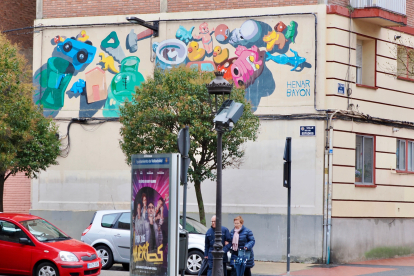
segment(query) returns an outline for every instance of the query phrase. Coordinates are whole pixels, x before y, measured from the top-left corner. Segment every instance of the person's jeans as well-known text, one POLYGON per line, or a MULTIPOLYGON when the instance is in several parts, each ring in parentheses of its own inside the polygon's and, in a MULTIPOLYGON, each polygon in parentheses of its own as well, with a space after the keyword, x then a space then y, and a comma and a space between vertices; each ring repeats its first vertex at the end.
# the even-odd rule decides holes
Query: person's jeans
MULTIPOLYGON (((249 276, 253 275, 251 273, 251 268, 247 268, 246 266, 244 273, 244 276, 249 276)), ((232 266, 232 268, 230 276, 237 276, 237 274, 234 266, 232 266)))
MULTIPOLYGON (((212 274, 213 264, 212 260, 210 263, 209 261, 209 267, 207 272, 207 276, 211 276, 212 274)), ((227 276, 227 270, 226 263, 223 262, 223 275, 226 276, 227 276)))

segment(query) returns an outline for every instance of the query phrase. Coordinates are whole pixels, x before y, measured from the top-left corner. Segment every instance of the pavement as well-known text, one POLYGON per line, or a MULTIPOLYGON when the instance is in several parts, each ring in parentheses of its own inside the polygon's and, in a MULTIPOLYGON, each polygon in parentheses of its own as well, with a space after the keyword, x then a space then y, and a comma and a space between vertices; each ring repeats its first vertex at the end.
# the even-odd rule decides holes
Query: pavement
MULTIPOLYGON (((371 260, 344 264, 325 265, 317 264, 291 263, 290 266, 290 275, 307 276, 356 276, 360 275, 375 276, 414 276, 414 256, 407 257, 398 257, 390 259, 371 260)), ((278 262, 263 262, 255 261, 255 266, 252 270, 253 276, 275 276, 286 275, 286 263, 278 262)), ((118 265, 114 265, 110 270, 102 271, 101 276, 125 276, 129 275, 129 271, 123 271, 122 266, 118 265)))

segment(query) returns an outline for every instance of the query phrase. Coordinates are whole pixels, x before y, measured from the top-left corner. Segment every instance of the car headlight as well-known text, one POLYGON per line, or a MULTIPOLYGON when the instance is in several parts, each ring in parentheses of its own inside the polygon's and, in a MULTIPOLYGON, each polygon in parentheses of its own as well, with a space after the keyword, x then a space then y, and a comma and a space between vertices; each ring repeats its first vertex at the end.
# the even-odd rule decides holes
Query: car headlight
POLYGON ((67 262, 77 262, 79 261, 77 257, 73 253, 65 251, 61 251, 60 253, 59 251, 59 256, 62 261, 67 262))

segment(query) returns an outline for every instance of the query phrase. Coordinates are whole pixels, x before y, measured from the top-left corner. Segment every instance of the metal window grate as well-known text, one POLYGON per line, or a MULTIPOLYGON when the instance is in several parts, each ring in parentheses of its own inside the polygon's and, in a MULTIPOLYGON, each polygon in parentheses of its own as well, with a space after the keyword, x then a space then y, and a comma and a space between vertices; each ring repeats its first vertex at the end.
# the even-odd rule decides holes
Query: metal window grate
POLYGON ((369 7, 376 7, 396 13, 406 15, 406 0, 351 0, 351 6, 356 9, 359 9, 369 7))

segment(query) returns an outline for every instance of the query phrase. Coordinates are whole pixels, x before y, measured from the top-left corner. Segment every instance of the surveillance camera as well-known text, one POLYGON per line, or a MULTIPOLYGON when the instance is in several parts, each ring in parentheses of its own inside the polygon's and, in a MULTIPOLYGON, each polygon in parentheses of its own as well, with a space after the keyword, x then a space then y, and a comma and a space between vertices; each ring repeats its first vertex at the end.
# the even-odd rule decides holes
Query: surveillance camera
POLYGON ((244 105, 240 103, 235 102, 232 100, 226 100, 219 109, 217 114, 213 121, 215 123, 219 125, 221 125, 232 130, 234 126, 237 122, 243 113, 244 109, 244 105))
POLYGON ((400 129, 395 127, 391 130, 394 132, 398 132, 399 130, 400 129))
POLYGON ((394 40, 400 39, 401 37, 401 35, 395 35, 394 38, 394 40))

